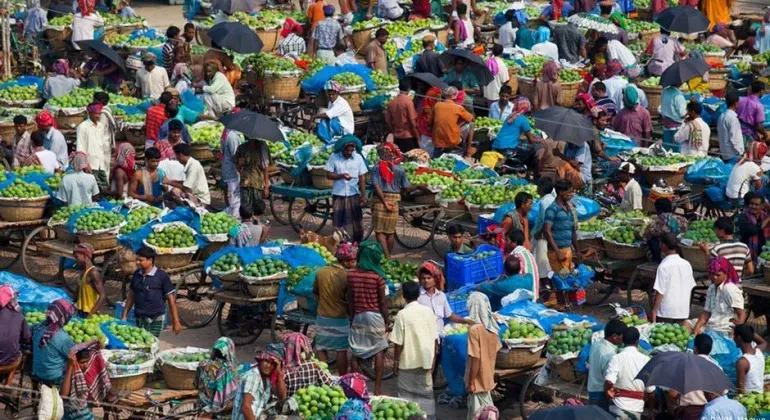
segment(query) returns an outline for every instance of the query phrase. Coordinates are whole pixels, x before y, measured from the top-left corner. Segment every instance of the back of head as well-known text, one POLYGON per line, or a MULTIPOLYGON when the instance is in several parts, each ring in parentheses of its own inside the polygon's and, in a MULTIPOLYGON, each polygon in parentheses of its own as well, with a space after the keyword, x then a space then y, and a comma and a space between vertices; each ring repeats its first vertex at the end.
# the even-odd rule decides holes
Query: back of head
POLYGON ((765 85, 763 82, 759 81, 754 81, 751 85, 751 92, 755 94, 757 94, 765 90, 765 85))
POLYGON ((726 99, 725 97, 727 107, 732 107, 738 104, 740 98, 738 92, 734 90, 732 90, 726 95, 726 99))
POLYGON ((334 49, 335 52, 344 53, 347 49, 346 45, 344 43, 340 42, 336 43, 334 49))
POLYGON ((520 261, 518 257, 514 255, 510 255, 506 257, 504 265, 504 270, 506 275, 510 276, 518 274, 521 272, 520 261))
POLYGON ((633 346, 637 344, 640 338, 640 333, 636 328, 630 327, 623 333, 623 344, 626 346, 633 346))
POLYGON ((154 147, 151 147, 145 150, 145 158, 148 159, 160 159, 161 155, 160 150, 154 147))
POLYGON ((657 214, 671 213, 673 210, 673 206, 671 200, 667 198, 659 198, 654 202, 655 209, 657 214))
POLYGON ((702 105, 698 102, 688 101, 687 106, 687 111, 695 113, 696 115, 700 115, 702 111, 702 105))
POLYGON ((409 79, 405 78, 404 78, 399 81, 399 90, 403 92, 408 92, 410 89, 410 83, 409 79))
POLYGON ((174 153, 177 155, 190 156, 191 154, 191 146, 186 143, 182 142, 178 144, 177 144, 173 147, 174 153))
POLYGON ((543 195, 549 194, 553 191, 554 187, 554 183, 552 178, 548 177, 541 177, 537 182, 538 191, 543 195))
POLYGON ((523 245, 525 241, 525 236, 523 231, 519 229, 511 229, 508 233, 508 237, 510 241, 517 244, 518 245, 523 245))
POLYGON ((415 301, 419 298, 420 292, 420 285, 416 282, 407 282, 402 285, 403 296, 407 302, 411 302, 415 301))
POLYGON ((660 236, 660 240, 661 244, 666 246, 670 250, 674 251, 678 251, 679 247, 678 237, 672 232, 666 232, 660 236))
POLYGON ((708 335, 703 333, 696 336, 694 340, 694 349, 696 354, 705 355, 709 355, 712 349, 713 343, 713 339, 708 335))
POLYGON ((35 147, 42 147, 44 144, 45 139, 45 135, 42 131, 38 130, 31 134, 31 140, 32 142, 35 147))
POLYGON ((753 342, 754 338, 754 329, 750 325, 744 324, 736 325, 734 329, 734 333, 736 337, 740 338, 742 342, 747 344, 753 342))
POLYGON ((239 207, 240 218, 244 221, 249 220, 254 216, 253 211, 250 206, 244 204, 239 207))
POLYGON ((593 89, 600 92, 605 93, 607 89, 605 84, 603 82, 599 81, 594 84, 593 89))
POLYGON ((494 44, 492 50, 493 55, 498 57, 503 55, 503 46, 500 44, 494 44))
POLYGON ((464 3, 459 3, 456 8, 458 15, 465 15, 467 12, 467 5, 464 3))
POLYGON ((27 125, 28 123, 26 116, 22 115, 16 115, 13 120, 13 123, 16 125, 27 125))
POLYGON ((623 336, 628 327, 626 324, 619 319, 616 318, 609 321, 605 326, 604 333, 604 337, 607 339, 615 335, 619 335, 623 336))
POLYGON ((571 181, 567 179, 561 179, 556 182, 554 186, 557 193, 557 194, 571 190, 573 187, 573 185, 571 181))
POLYGON ((165 112, 168 119, 172 119, 176 117, 177 116, 179 111, 178 107, 174 104, 168 104, 166 107, 165 112))
POLYGON ((106 92, 100 91, 94 93, 93 98, 94 102, 100 103, 104 106, 108 105, 109 103, 109 96, 106 92))
POLYGON ((727 235, 733 235, 734 231, 734 222, 732 218, 724 216, 717 219, 714 224, 715 229, 721 230, 727 235))
POLYGON ((515 11, 512 9, 510 9, 506 11, 504 15, 506 21, 509 22, 513 22, 515 18, 515 11))
POLYGON ((159 103, 164 104, 162 105, 167 105, 172 101, 173 97, 173 95, 169 92, 164 92, 166 91, 162 92, 159 98, 159 103))
POLYGON ((166 35, 167 38, 170 39, 176 38, 179 34, 181 32, 179 27, 172 25, 167 28, 166 35))

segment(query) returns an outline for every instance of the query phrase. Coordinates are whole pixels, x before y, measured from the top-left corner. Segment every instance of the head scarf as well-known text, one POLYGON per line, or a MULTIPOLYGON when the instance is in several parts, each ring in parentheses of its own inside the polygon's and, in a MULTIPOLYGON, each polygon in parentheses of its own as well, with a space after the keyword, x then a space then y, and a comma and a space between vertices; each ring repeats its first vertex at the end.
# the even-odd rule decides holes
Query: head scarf
POLYGON ((0 308, 5 308, 7 307, 13 311, 20 312, 20 307, 19 307, 16 293, 11 286, 7 284, 0 286, 0 308))
POLYGON ((298 332, 293 332, 284 336, 283 340, 284 348, 283 366, 288 371, 294 370, 298 365, 304 361, 302 354, 304 353, 306 357, 308 357, 313 354, 312 346, 309 338, 303 334, 298 332))
POLYGON ((499 326, 493 317, 490 302, 486 295, 479 292, 472 292, 469 296, 467 302, 467 306, 469 313, 468 318, 477 323, 483 324, 486 329, 491 333, 498 334, 499 330, 499 326))
POLYGON ((199 397, 204 406, 214 412, 220 412, 235 398, 239 382, 238 365, 235 358, 235 346, 232 340, 226 337, 220 337, 212 348, 210 360, 201 362, 197 376, 199 387, 199 397), (215 350, 221 354, 222 359, 214 359, 215 350))
POLYGON ((451 86, 444 89, 443 94, 443 95, 446 99, 455 100, 459 93, 458 89, 452 86, 451 86))
POLYGON ((512 100, 513 108, 513 112, 516 116, 530 112, 532 106, 530 100, 526 96, 520 95, 512 100))
POLYGON ((44 110, 38 114, 35 118, 36 123, 39 128, 45 128, 55 126, 54 118, 50 111, 44 110))
POLYGON ((362 153, 362 144, 360 139, 352 134, 347 135, 343 136, 334 144, 333 149, 333 153, 342 153, 346 145, 350 144, 354 144, 358 153, 362 153))
POLYGON ((364 270, 375 272, 384 279, 388 279, 387 275, 382 268, 381 263, 384 253, 382 245, 377 241, 370 240, 361 243, 359 247, 359 251, 357 260, 358 268, 364 270))
POLYGON ((335 7, 331 4, 325 4, 322 9, 324 13, 325 16, 329 16, 333 15, 335 11, 335 7))
POLYGON ((768 147, 766 143, 756 141, 752 141, 746 149, 746 160, 755 161, 760 161, 764 158, 768 151, 768 147))
POLYGON ((284 23, 280 34, 283 38, 287 37, 290 33, 294 33, 300 35, 302 34, 302 26, 294 20, 290 18, 287 18, 284 23))
POLYGON ((115 168, 121 168, 127 175, 129 180, 132 178, 136 168, 135 165, 135 148, 129 142, 125 141, 120 143, 117 147, 115 153, 115 168))
POLYGON ((725 283, 740 284, 740 278, 737 272, 734 267, 725 257, 720 256, 711 259, 709 266, 709 274, 723 273, 727 274, 727 279, 726 277, 725 283))
POLYGON ((46 347, 51 339, 63 326, 67 324, 75 312, 75 309, 70 302, 62 298, 54 300, 49 306, 46 312, 46 318, 45 323, 46 329, 42 336, 40 343, 40 347, 46 347))
POLYGON ((160 161, 164 160, 169 159, 175 160, 176 158, 175 154, 173 150, 173 146, 166 140, 160 140, 155 142, 154 147, 158 149, 161 154, 160 161))
MULTIPOLYGON (((281 363, 280 357, 273 353, 268 351, 262 350, 258 350, 256 354, 255 358, 258 362, 263 360, 270 361, 274 363, 276 367, 280 367, 281 363)), ((271 385, 275 386, 278 378, 277 373, 277 369, 274 369, 270 377, 270 381, 271 385)))
POLYGON ((437 290, 445 291, 445 279, 441 269, 436 266, 433 262, 427 261, 418 268, 417 275, 418 279, 423 272, 430 274, 434 279, 437 290))
POLYGON ((81 253, 88 257, 89 259, 93 257, 94 251, 94 247, 89 243, 81 243, 77 245, 76 245, 73 251, 73 255, 75 253, 81 253))
POLYGON ((93 0, 78 0, 78 6, 83 17, 88 16, 94 11, 95 7, 95 1, 93 0))
POLYGON ((86 108, 87 112, 92 113, 101 113, 103 110, 103 105, 100 103, 90 103, 86 108))
POLYGON ((607 112, 605 108, 604 107, 593 105, 590 109, 590 113, 592 118, 597 119, 595 118, 599 118, 600 113, 605 112, 607 112))
POLYGON ((70 403, 73 404, 75 409, 80 410, 87 409, 88 405, 87 401, 101 401, 105 399, 111 386, 106 363, 101 353, 98 339, 76 345, 70 350, 76 353, 84 351, 88 353, 88 359, 85 369, 81 368, 80 363, 76 363, 72 378, 72 385, 70 395, 70 403))
POLYGON ((339 83, 333 80, 330 80, 326 82, 324 86, 324 90, 329 91, 341 92, 342 87, 339 83))
POLYGON ((70 165, 73 170, 78 172, 86 170, 90 167, 88 156, 85 152, 81 151, 76 151, 71 154, 70 159, 70 165))
POLYGON ((361 373, 355 372, 353 373, 349 373, 343 376, 339 380, 339 384, 347 398, 353 398, 362 400, 368 403, 369 399, 369 396, 365 378, 361 373))
POLYGON ((534 39, 534 44, 544 43, 550 39, 551 32, 549 28, 545 25, 541 25, 541 26, 537 28, 533 35, 534 39))
POLYGON ((193 73, 190 67, 185 63, 177 63, 174 67, 172 74, 172 80, 179 80, 183 78, 189 81, 193 79, 193 73))
POLYGON ((357 258, 358 249, 356 244, 346 242, 344 243, 340 243, 337 248, 336 254, 336 258, 341 261, 346 260, 356 260, 357 258))
POLYGON ((722 23, 716 23, 718 24, 714 25, 713 30, 714 33, 722 35, 724 33, 726 33, 726 29, 727 29, 726 25, 722 23))
POLYGON ((626 108, 633 108, 638 105, 639 99, 639 95, 635 86, 629 85, 623 91, 623 103, 626 108))
POLYGON ((587 93, 579 93, 576 98, 579 100, 582 100, 585 104, 587 109, 592 109, 595 105, 595 101, 591 95, 587 93))
POLYGON ((69 74, 70 70, 70 68, 68 60, 63 58, 55 61, 52 66, 53 71, 57 74, 61 75, 65 75, 69 74))
POLYGON ((624 67, 622 63, 617 59, 611 59, 607 64, 606 77, 609 78, 620 75, 622 75, 624 71, 624 67))
POLYGON ((542 81, 549 83, 556 82, 558 78, 558 73, 559 69, 558 64, 554 61, 551 60, 544 63, 542 81))
POLYGON ((398 151, 398 148, 392 143, 383 143, 377 148, 379 159, 378 166, 380 175, 387 185, 391 185, 393 183, 395 175, 393 169, 395 159, 396 159, 394 151, 398 151))

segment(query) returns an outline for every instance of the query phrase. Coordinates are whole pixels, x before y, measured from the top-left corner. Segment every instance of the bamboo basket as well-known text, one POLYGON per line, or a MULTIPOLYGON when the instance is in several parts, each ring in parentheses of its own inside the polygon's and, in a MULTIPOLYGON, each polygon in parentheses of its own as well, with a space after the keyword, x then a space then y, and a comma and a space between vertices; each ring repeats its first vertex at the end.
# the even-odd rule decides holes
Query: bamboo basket
POLYGON ((354 113, 360 113, 362 110, 361 106, 362 100, 360 91, 351 91, 347 92, 340 92, 340 96, 342 96, 349 104, 351 108, 354 113))
POLYGON ((300 75, 290 75, 276 74, 275 76, 271 76, 265 75, 264 92, 264 96, 271 99, 289 101, 295 100, 299 97, 301 88, 300 85, 300 75))
POLYGON ((278 44, 279 32, 279 28, 274 28, 276 29, 255 30, 256 34, 263 43, 262 52, 270 52, 274 50, 278 44))
POLYGON ((271 280, 266 280, 255 283, 247 283, 247 289, 250 295, 256 298, 266 298, 277 297, 279 293, 280 285, 280 279, 275 279, 271 280))
POLYGON ((57 239, 61 241, 68 242, 74 242, 77 238, 76 236, 69 232, 69 230, 65 224, 54 225, 53 229, 57 239))
POLYGON ((684 183, 684 176, 686 171, 686 167, 680 169, 677 171, 652 171, 644 170, 643 173, 645 179, 648 185, 655 185, 659 179, 663 179, 669 187, 675 187, 683 183, 684 183))
POLYGON ((519 87, 519 81, 518 77, 519 67, 508 68, 509 76, 509 81, 507 82, 508 86, 510 86, 512 90, 513 95, 516 95, 517 92, 519 87))
POLYGON ((334 181, 327 178, 325 169, 321 168, 313 168, 311 171, 312 180, 312 184, 314 188, 321 189, 332 189, 334 181))
POLYGON ((607 240, 608 241, 602 240, 607 257, 620 260, 630 260, 641 259, 646 256, 646 248, 644 245, 640 246, 633 246, 620 244, 607 240))
POLYGON ((67 39, 71 37, 72 29, 68 27, 64 27, 66 28, 60 30, 51 28, 45 29, 43 33, 45 37, 49 42, 55 51, 59 51, 67 49, 67 39))
POLYGON ((364 48, 367 46, 371 39, 371 33, 379 27, 374 27, 352 32, 352 41, 354 48, 357 52, 363 52, 364 48))
POLYGON ((639 85, 640 89, 644 92, 647 98, 648 102, 648 110, 651 116, 655 117, 659 115, 658 109, 661 104, 661 96, 663 88, 662 86, 649 86, 639 85))
POLYGON ((576 359, 572 359, 563 362, 557 366, 556 372, 558 377, 563 381, 569 383, 573 383, 577 382, 581 380, 585 374, 576 371, 575 368, 576 359))
POLYGON ((162 269, 170 269, 179 268, 189 264, 191 261, 194 254, 192 253, 185 253, 183 254, 157 254, 155 258, 155 265, 162 269))
POLYGON ((72 130, 76 129, 78 125, 84 121, 87 117, 87 112, 85 111, 74 114, 68 115, 61 111, 56 112, 55 121, 59 125, 60 129, 66 129, 72 130))
POLYGON ((18 222, 42 219, 44 215, 46 206, 50 198, 49 196, 28 199, 0 198, 0 219, 9 222, 18 222))
POLYGON ((596 258, 603 258, 605 255, 603 247, 603 242, 601 238, 594 238, 590 239, 578 239, 577 243, 581 250, 585 251, 589 249, 594 249, 596 254, 596 258))
POLYGON ((163 362, 160 368, 164 380, 169 389, 180 390, 192 390, 197 389, 195 386, 196 370, 186 370, 175 367, 163 362))
POLYGON ((572 107, 575 101, 576 97, 578 93, 578 89, 582 82, 573 82, 571 83, 561 83, 563 94, 563 99, 564 101, 562 105, 564 107, 572 107))
POLYGON ((727 72, 723 70, 713 69, 709 71, 709 77, 708 86, 709 90, 714 91, 721 91, 726 89, 728 83, 726 78, 727 72))
POLYGON ((146 381, 147 373, 143 373, 134 376, 130 376, 115 378, 110 378, 111 388, 116 391, 136 391, 144 388, 146 381))
POLYGON ((641 32, 639 33, 640 37, 640 40, 646 45, 660 34, 660 30, 651 30, 647 31, 641 32))
POLYGON ((207 47, 211 47, 211 40, 208 35, 208 30, 209 32, 210 28, 207 28, 197 27, 196 32, 196 36, 198 43, 207 47))
POLYGON ((215 156, 208 144, 198 143, 200 144, 191 144, 190 146, 191 153, 191 157, 192 157, 199 161, 206 161, 215 160, 215 156))
POLYGON ((93 246, 94 250, 104 250, 116 248, 118 244, 117 233, 109 232, 110 233, 87 234, 82 233, 78 233, 77 237, 80 243, 89 243, 93 246))
POLYGON ((519 93, 519 95, 527 97, 530 101, 534 101, 535 87, 535 80, 527 78, 517 78, 519 93))
POLYGON ((680 243, 680 248, 682 252, 682 258, 690 262, 693 271, 700 271, 704 272, 708 271, 709 256, 702 251, 698 246, 688 246, 684 244, 680 243))
POLYGON ((448 45, 449 35, 449 33, 448 26, 445 27, 434 31, 437 41, 444 45, 448 45))
POLYGON ((528 348, 513 348, 511 349, 503 348, 498 351, 496 356, 495 367, 499 369, 519 369, 531 367, 539 361, 542 351, 533 352, 528 348))
POLYGON ((449 202, 444 205, 441 205, 444 215, 448 218, 456 218, 465 215, 468 211, 466 207, 463 204, 455 202, 449 202))
POLYGON ((144 148, 145 144, 145 132, 144 127, 140 128, 125 128, 122 130, 128 142, 135 147, 139 147, 144 148))

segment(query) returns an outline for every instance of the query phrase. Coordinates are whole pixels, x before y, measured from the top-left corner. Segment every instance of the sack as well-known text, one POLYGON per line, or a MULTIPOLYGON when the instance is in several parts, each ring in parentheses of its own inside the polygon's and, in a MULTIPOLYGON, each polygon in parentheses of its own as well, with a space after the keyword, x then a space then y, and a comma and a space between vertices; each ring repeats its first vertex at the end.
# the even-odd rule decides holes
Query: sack
POLYGON ((63 400, 59 394, 59 390, 57 386, 52 388, 44 384, 40 384, 40 403, 38 411, 38 420, 59 420, 63 418, 64 413, 63 400))

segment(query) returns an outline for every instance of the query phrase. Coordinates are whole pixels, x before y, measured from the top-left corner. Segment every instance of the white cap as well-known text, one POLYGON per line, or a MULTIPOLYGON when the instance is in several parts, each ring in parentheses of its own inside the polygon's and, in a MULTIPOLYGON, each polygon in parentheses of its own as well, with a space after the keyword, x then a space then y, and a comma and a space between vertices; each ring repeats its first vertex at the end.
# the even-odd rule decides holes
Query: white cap
POLYGON ((629 174, 635 174, 635 167, 632 163, 628 162, 623 162, 619 167, 619 171, 625 172, 629 174))

